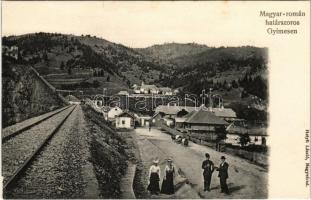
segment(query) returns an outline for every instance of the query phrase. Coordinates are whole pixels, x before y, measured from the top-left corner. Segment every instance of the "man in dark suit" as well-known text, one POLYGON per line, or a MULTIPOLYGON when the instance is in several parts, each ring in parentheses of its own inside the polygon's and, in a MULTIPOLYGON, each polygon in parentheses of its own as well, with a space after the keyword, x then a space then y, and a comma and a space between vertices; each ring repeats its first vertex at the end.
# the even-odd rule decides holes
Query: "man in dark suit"
POLYGON ((214 166, 213 162, 208 159, 210 159, 210 155, 207 153, 205 154, 206 160, 204 160, 202 164, 202 168, 204 171, 203 170, 204 186, 204 191, 210 191, 210 186, 213 170, 214 172, 214 166))
POLYGON ((227 185, 227 181, 226 183, 228 176, 228 169, 229 165, 226 161, 225 163, 225 156, 221 156, 221 162, 220 166, 215 170, 219 171, 218 177, 220 178, 221 193, 225 192, 223 193, 229 194, 228 186, 227 185))

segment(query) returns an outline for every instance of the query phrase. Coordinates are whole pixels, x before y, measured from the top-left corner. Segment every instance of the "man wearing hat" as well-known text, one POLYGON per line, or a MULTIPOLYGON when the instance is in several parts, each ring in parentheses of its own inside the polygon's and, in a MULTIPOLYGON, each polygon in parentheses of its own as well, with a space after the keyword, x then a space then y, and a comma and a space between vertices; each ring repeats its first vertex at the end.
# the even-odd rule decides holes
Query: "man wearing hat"
POLYGON ((228 186, 227 185, 227 181, 226 183, 228 176, 228 170, 229 164, 224 160, 226 159, 225 156, 221 156, 221 162, 220 166, 215 170, 219 171, 218 177, 220 178, 221 193, 224 193, 229 194, 228 186))
POLYGON ((210 191, 210 186, 213 170, 214 172, 214 166, 213 162, 208 159, 210 159, 210 155, 207 153, 205 154, 206 160, 204 160, 202 164, 202 168, 204 171, 203 170, 204 186, 204 191, 210 191))

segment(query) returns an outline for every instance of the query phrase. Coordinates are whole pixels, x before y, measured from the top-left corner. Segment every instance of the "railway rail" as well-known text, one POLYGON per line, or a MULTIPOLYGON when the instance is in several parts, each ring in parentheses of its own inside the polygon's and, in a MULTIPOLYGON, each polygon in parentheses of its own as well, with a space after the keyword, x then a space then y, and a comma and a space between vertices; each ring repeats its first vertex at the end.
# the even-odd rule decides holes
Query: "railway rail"
POLYGON ((31 119, 24 121, 26 122, 20 122, 25 124, 27 125, 20 125, 22 126, 16 125, 14 125, 3 129, 2 134, 2 145, 10 139, 21 133, 26 131, 35 126, 47 120, 65 110, 73 106, 67 106, 65 107, 64 107, 55 111, 49 112, 51 113, 44 114, 42 118, 40 117, 35 117, 31 119), (29 122, 29 121, 33 121, 34 122, 29 122))
POLYGON ((7 139, 5 143, 2 144, 3 156, 2 164, 4 165, 3 170, 4 180, 3 184, 3 189, 4 195, 23 174, 35 158, 41 152, 51 139, 58 131, 62 126, 75 109, 77 106, 71 106, 57 112, 41 121, 40 123, 36 123, 27 128, 21 130, 24 131, 18 131, 18 134, 13 134, 13 136, 10 136, 10 140, 7 139), (31 140, 28 138, 33 136, 37 144, 29 144, 31 140), (37 134, 41 129, 44 133, 37 134), (29 149, 22 150, 24 147, 29 147, 29 149), (48 124, 53 128, 46 128, 48 124), (24 146, 17 149, 20 147, 16 145, 24 146), (40 135, 40 137, 34 137, 40 135))

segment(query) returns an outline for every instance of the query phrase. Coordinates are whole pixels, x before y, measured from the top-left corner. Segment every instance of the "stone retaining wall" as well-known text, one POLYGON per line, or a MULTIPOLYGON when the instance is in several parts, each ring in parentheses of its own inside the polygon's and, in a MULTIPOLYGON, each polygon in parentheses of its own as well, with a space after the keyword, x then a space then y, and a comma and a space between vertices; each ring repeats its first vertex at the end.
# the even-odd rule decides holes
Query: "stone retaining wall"
POLYGON ((56 92, 52 86, 45 81, 43 79, 31 66, 22 65, 18 64, 9 64, 7 63, 3 65, 3 72, 2 76, 3 92, 2 101, 3 99, 2 119, 3 127, 5 127, 42 114, 56 109, 65 105, 66 105, 66 101, 56 92))

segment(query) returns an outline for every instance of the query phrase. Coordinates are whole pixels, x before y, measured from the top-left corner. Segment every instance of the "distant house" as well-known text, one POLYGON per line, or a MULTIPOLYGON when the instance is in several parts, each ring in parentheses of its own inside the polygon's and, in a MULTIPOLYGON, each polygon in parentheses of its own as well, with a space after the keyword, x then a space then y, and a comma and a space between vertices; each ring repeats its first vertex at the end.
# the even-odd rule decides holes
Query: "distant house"
POLYGON ((172 118, 176 118, 178 113, 182 112, 186 112, 188 113, 196 109, 198 109, 198 107, 181 106, 171 105, 167 104, 169 105, 161 105, 157 107, 156 107, 155 111, 156 115, 158 113, 162 113, 164 118, 164 116, 172 118))
POLYGON ((116 116, 116 120, 115 122, 116 128, 121 129, 133 129, 135 125, 135 119, 134 115, 129 112, 126 111, 126 112, 121 113, 120 115, 116 116))
POLYGON ((13 58, 16 60, 18 59, 18 47, 16 46, 7 46, 3 45, 2 47, 2 51, 3 55, 13 58))
POLYGON ((178 128, 184 128, 184 123, 187 118, 188 117, 186 117, 190 110, 190 112, 191 112, 195 110, 195 108, 193 107, 186 107, 186 109, 184 108, 182 108, 182 110, 178 112, 177 113, 175 119, 175 127, 178 128))
POLYGON ((142 85, 140 87, 140 93, 147 94, 158 94, 159 92, 159 90, 156 85, 147 85, 142 82, 142 85))
POLYGON ((163 121, 167 127, 168 125, 169 127, 174 126, 174 120, 171 118, 163 118, 163 121))
POLYGON ((180 92, 179 89, 174 89, 173 92, 173 94, 178 94, 180 92))
POLYGON ((152 125, 154 126, 158 126, 158 127, 162 125, 163 123, 163 115, 164 117, 163 113, 160 113, 159 112, 155 113, 152 117, 152 125))
POLYGON ((245 123, 245 120, 238 119, 233 122, 226 128, 227 134, 227 138, 225 141, 226 143, 231 144, 236 146, 240 146, 240 137, 246 134, 248 134, 250 138, 250 141, 248 145, 250 144, 261 145, 265 146, 267 143, 267 139, 268 135, 267 134, 266 127, 262 127, 248 128, 247 127, 245 123))
POLYGON ((184 125, 187 118, 183 116, 184 117, 176 117, 175 120, 175 127, 178 128, 184 128, 184 125))
POLYGON ((214 141, 217 139, 217 135, 222 131, 230 124, 221 118, 217 117, 213 112, 209 111, 202 106, 201 106, 199 110, 195 110, 191 112, 184 116, 186 119, 184 122, 184 128, 192 135, 196 138, 199 138, 206 141, 214 141))
POLYGON ((231 122, 235 120, 237 117, 235 112, 230 108, 225 108, 221 107, 223 108, 212 108, 212 112, 217 116, 227 121, 227 122, 231 122))
POLYGON ((134 114, 134 115, 136 118, 139 124, 139 126, 144 127, 149 127, 149 126, 152 121, 152 117, 147 115, 138 114, 134 114))
POLYGON ((127 91, 120 91, 119 90, 118 95, 123 95, 128 96, 129 94, 129 92, 127 91))
POLYGON ((141 86, 139 86, 136 84, 135 84, 132 86, 134 94, 156 94, 169 95, 173 95, 174 93, 172 89, 168 87, 157 87, 157 86, 152 84, 152 85, 145 84, 142 81, 141 86))
POLYGON ((160 87, 159 89, 159 93, 165 95, 173 95, 173 92, 171 88, 167 87, 160 87))
POLYGON ((139 86, 136 84, 133 85, 133 90, 134 94, 140 94, 141 93, 140 86, 139 86))
POLYGON ((110 108, 108 112, 107 113, 107 119, 108 121, 112 121, 116 119, 115 118, 121 114, 122 113, 123 113, 122 109, 116 106, 117 107, 114 107, 110 108))
POLYGON ((76 97, 72 95, 69 95, 64 98, 69 102, 69 104, 73 105, 74 104, 81 104, 81 101, 76 97))

